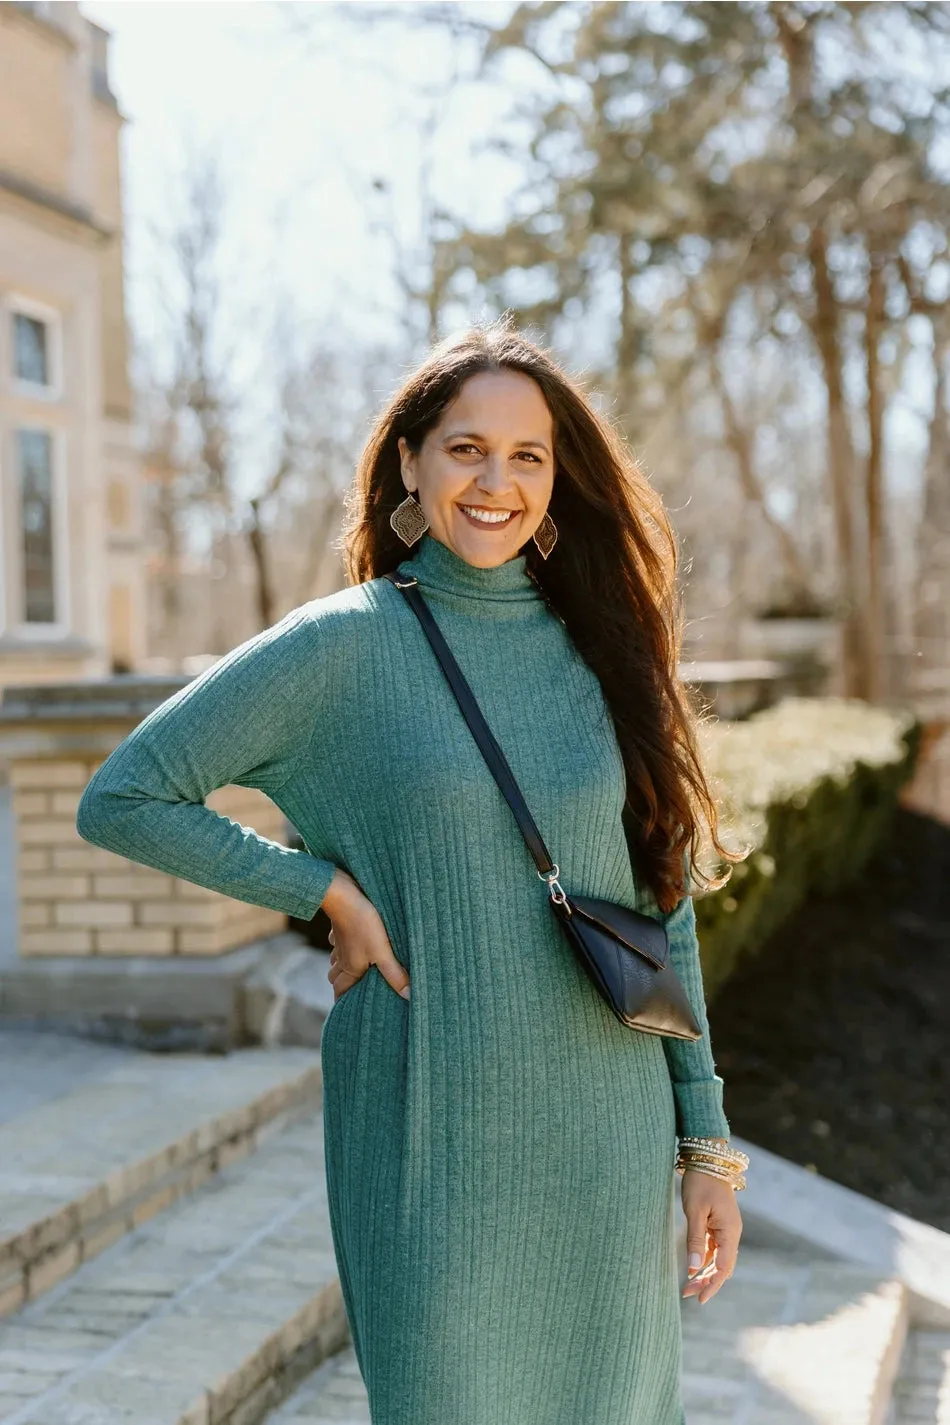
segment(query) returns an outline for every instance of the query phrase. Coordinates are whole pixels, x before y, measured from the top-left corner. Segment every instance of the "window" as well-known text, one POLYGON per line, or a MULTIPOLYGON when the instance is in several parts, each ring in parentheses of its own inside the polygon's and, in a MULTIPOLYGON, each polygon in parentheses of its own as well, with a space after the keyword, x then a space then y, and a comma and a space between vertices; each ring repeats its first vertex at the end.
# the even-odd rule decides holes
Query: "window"
POLYGON ((50 374, 48 330, 46 322, 16 311, 13 315, 14 327, 14 374, 19 380, 45 387, 51 385, 50 374))
POLYGON ((11 340, 10 374, 15 392, 29 399, 57 399, 61 394, 62 380, 61 345, 61 315, 56 309, 24 297, 12 296, 8 304, 11 340))
POLYGON ((53 440, 50 432, 38 429, 22 429, 17 432, 17 449, 20 478, 20 491, 23 618, 26 623, 50 624, 56 621, 55 600, 53 521, 53 440))

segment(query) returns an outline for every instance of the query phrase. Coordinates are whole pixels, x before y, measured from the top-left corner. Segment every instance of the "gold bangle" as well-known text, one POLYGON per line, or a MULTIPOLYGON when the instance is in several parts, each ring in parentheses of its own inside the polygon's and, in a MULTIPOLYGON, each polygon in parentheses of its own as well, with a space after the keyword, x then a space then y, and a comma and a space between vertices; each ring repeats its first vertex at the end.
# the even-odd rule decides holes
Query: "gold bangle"
POLYGON ((694 1162, 705 1163, 734 1172, 746 1171, 744 1167, 736 1162, 707 1153, 681 1152, 677 1156, 678 1161, 693 1163, 694 1162))
POLYGON ((747 1155, 742 1155, 743 1162, 721 1156, 711 1151, 690 1150, 681 1148, 677 1154, 674 1165, 677 1171, 683 1172, 688 1168, 695 1168, 726 1179, 741 1177, 748 1163, 747 1155))
POLYGON ((730 1165, 719 1162, 710 1161, 700 1158, 684 1157, 680 1156, 676 1161, 676 1165, 684 1169, 692 1167, 701 1168, 728 1177, 741 1176, 741 1171, 730 1165))
POLYGON ((715 1171, 703 1166, 691 1163, 678 1170, 682 1173, 688 1169, 716 1177, 722 1181, 729 1183, 735 1191, 740 1191, 746 1188, 747 1184, 745 1177, 741 1175, 731 1174, 715 1171))
POLYGON ((736 1177, 741 1176, 744 1170, 730 1164, 689 1157, 680 1157, 675 1160, 675 1166, 677 1170, 683 1171, 688 1168, 697 1168, 726 1177, 736 1177))
POLYGON ((710 1154, 693 1152, 680 1154, 680 1160, 691 1163, 706 1163, 727 1168, 737 1173, 745 1170, 743 1166, 730 1160, 724 1159, 710 1154))

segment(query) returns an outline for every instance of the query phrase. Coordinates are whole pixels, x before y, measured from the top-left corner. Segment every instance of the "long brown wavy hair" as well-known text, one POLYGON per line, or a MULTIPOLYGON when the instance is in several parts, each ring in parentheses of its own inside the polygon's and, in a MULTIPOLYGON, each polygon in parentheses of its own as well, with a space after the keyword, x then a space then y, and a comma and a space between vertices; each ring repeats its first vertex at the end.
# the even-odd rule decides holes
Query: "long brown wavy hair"
POLYGON ((555 474, 549 510, 562 535, 546 562, 531 539, 523 548, 529 572, 564 623, 578 650, 598 678, 612 717, 625 768, 627 793, 623 822, 637 878, 649 887, 661 912, 674 910, 695 876, 708 888, 719 889, 732 873, 710 877, 699 866, 706 834, 726 862, 744 859, 719 841, 717 809, 703 769, 696 735, 702 715, 692 707, 677 674, 684 618, 677 586, 678 545, 660 498, 639 469, 621 436, 548 352, 519 333, 507 316, 438 344, 424 362, 408 376, 377 417, 346 497, 346 523, 340 542, 349 583, 360 583, 391 571, 408 556, 406 547, 390 527, 390 514, 405 497, 397 443, 402 435, 415 453, 469 378, 480 372, 516 371, 530 376, 541 389, 553 418, 555 474))

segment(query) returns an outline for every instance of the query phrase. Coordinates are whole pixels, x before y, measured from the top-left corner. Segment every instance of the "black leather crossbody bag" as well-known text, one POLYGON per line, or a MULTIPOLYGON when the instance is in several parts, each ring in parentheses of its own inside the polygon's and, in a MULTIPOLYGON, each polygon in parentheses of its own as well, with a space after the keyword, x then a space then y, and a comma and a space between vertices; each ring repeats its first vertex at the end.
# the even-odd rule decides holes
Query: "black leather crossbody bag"
POLYGON ((384 575, 401 592, 419 620, 483 756, 512 811, 541 877, 548 885, 550 906, 589 978, 621 1022, 630 1028, 689 1041, 702 1036, 682 983, 669 963, 669 940, 665 927, 649 916, 603 899, 567 894, 558 881, 559 868, 551 858, 504 755, 485 720, 471 690, 416 583, 394 571, 384 575))

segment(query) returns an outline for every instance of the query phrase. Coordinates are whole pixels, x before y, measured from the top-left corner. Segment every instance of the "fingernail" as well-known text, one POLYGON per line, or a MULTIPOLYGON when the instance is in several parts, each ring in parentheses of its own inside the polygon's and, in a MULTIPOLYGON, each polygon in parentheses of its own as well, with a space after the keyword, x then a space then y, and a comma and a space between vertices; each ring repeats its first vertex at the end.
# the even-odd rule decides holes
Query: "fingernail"
POLYGON ((702 1259, 699 1253, 693 1253, 689 1255, 688 1261, 688 1265, 690 1273, 697 1271, 700 1267, 702 1263, 702 1259))
POLYGON ((402 997, 409 999, 410 997, 410 987, 406 986, 399 992, 402 997))

